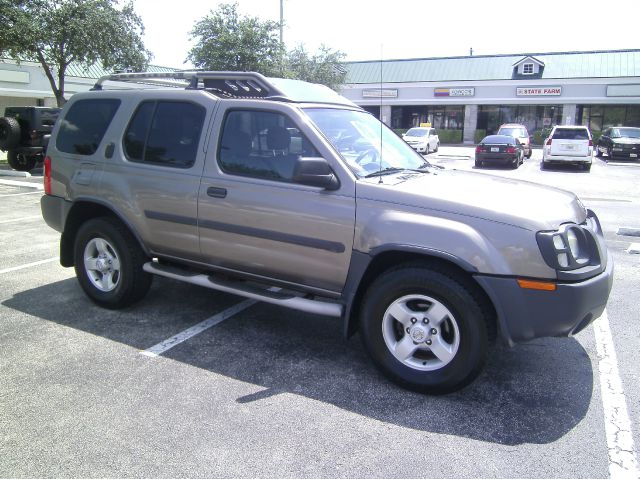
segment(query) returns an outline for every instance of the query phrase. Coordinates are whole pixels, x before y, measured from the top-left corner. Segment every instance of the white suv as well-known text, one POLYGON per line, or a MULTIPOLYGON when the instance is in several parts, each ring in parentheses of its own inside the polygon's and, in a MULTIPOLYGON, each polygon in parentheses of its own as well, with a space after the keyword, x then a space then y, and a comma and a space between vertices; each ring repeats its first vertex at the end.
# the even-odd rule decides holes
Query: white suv
POLYGON ((437 152, 439 147, 439 138, 435 128, 427 127, 415 127, 408 130, 402 137, 411 147, 419 153, 429 154, 431 152, 437 152))
POLYGON ((592 162, 593 148, 593 143, 591 134, 588 128, 585 126, 566 125, 568 126, 555 126, 544 144, 543 151, 542 167, 545 168, 552 162, 565 163, 582 166, 583 170, 590 171, 592 162))

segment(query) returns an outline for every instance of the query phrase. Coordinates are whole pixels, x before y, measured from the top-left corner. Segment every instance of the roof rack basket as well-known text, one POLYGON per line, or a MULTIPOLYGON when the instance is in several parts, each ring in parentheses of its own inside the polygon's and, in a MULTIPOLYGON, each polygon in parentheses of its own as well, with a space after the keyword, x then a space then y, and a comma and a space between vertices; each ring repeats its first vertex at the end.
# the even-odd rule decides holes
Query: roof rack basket
POLYGON ((192 89, 201 89, 212 91, 217 95, 230 98, 278 98, 285 99, 286 95, 264 76, 255 72, 175 71, 177 72, 129 73, 123 73, 107 75, 98 79, 92 90, 102 90, 104 81, 129 82, 192 89))

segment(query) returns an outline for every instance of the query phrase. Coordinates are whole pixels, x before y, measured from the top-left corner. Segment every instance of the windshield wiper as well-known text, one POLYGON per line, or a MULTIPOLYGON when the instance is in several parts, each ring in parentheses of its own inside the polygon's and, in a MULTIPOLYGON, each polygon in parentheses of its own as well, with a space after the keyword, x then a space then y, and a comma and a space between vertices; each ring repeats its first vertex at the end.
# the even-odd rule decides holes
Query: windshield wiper
POLYGON ((364 177, 367 178, 385 175, 400 172, 408 171, 412 172, 425 173, 430 173, 423 168, 429 166, 433 166, 429 163, 425 163, 417 169, 410 168, 392 167, 387 167, 381 170, 373 172, 364 177))
POLYGON ((380 170, 373 172, 369 174, 365 175, 365 178, 369 178, 379 176, 395 173, 394 172, 404 171, 405 169, 406 168, 392 167, 387 167, 380 170))

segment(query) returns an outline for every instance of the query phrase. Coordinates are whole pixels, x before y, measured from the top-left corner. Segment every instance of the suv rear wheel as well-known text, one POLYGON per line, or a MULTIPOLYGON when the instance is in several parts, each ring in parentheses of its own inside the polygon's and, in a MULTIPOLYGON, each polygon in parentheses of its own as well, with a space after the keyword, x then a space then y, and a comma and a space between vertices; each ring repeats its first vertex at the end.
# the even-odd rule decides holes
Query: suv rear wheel
POLYGON ((74 248, 74 258, 76 275, 81 286, 90 299, 102 306, 111 309, 120 309, 140 300, 145 296, 151 284, 152 276, 142 270, 143 265, 148 259, 134 237, 122 223, 115 219, 107 217, 91 219, 81 226, 77 233, 74 248))
POLYGON ((373 283, 366 294, 360 320, 360 333, 364 345, 377 367, 392 380, 402 386, 420 392, 442 394, 460 389, 477 377, 485 363, 489 344, 488 321, 486 313, 470 291, 461 283, 445 272, 420 267, 404 266, 386 272, 373 283))

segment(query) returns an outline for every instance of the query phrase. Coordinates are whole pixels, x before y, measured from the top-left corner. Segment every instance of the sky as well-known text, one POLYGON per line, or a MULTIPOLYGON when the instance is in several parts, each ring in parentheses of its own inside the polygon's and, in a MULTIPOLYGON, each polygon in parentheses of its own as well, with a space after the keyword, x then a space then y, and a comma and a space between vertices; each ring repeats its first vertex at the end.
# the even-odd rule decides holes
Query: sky
MULTIPOLYGON (((508 54, 640 48, 637 22, 640 12, 640 0, 619 0, 610 3, 596 2, 592 0, 518 1, 493 0, 486 2, 471 1, 357 0, 283 0, 285 22, 284 41, 288 50, 302 43, 312 53, 322 44, 345 53, 347 61, 456 56, 466 56, 472 47, 474 55, 508 54)), ((145 25, 144 45, 155 55, 151 64, 177 68, 188 68, 193 65, 184 62, 190 49, 189 32, 197 21, 225 2, 194 0, 180 0, 169 2, 154 0, 134 0, 135 9, 145 25)), ((279 21, 281 0, 238 0, 238 10, 242 15, 255 16, 263 20, 279 21)))

